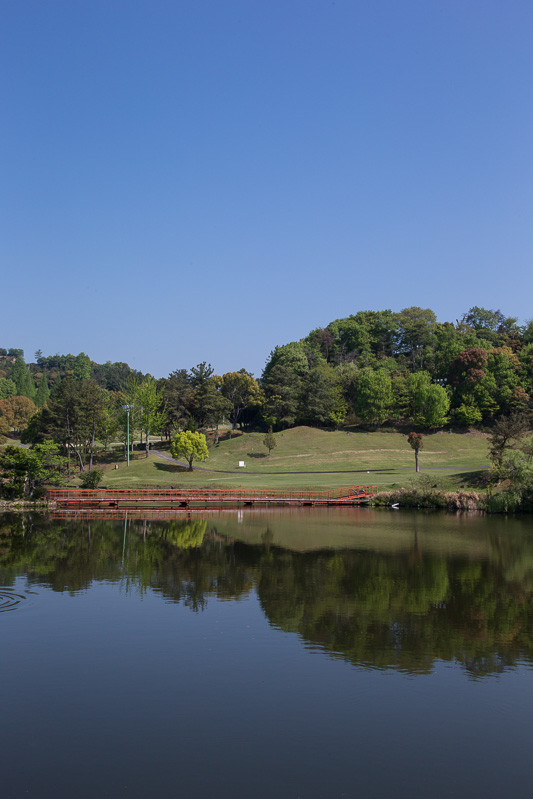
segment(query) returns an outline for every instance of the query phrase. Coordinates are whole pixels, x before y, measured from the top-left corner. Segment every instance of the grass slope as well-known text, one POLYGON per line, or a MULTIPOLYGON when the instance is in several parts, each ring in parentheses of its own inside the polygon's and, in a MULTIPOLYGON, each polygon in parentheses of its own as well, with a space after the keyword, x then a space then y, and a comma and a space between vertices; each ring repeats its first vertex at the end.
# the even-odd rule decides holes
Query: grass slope
MULTIPOLYGON (((414 455, 405 436, 398 433, 330 432, 307 427, 299 427, 275 434, 277 445, 269 457, 262 441, 264 435, 260 433, 240 434, 229 440, 223 440, 218 447, 211 448, 209 460, 195 465, 210 470, 189 472, 152 454, 148 459, 143 456, 131 461, 129 469, 120 461, 118 470, 106 471, 102 486, 121 487, 205 485, 264 487, 303 487, 326 488, 357 484, 373 484, 382 489, 410 483, 415 476, 414 455), (239 461, 245 461, 246 468, 238 468, 239 461)), ((455 488, 458 484, 475 482, 475 474, 486 467, 488 462, 486 437, 480 434, 436 434, 425 435, 420 458, 421 474, 442 487, 455 488)))

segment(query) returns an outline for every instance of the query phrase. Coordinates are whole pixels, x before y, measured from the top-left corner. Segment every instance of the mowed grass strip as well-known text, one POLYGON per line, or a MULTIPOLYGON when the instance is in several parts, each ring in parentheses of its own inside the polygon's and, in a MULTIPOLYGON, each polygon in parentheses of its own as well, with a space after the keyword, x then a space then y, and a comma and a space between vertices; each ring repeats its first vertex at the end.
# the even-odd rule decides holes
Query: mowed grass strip
MULTIPOLYGON (((331 432, 305 427, 299 427, 275 434, 277 445, 270 456, 262 443, 263 433, 238 434, 230 440, 223 440, 218 447, 212 447, 207 462, 194 464, 210 471, 196 470, 192 473, 152 454, 148 457, 136 457, 127 469, 123 461, 119 463, 119 469, 106 471, 102 485, 107 487, 182 486, 237 486, 261 488, 330 488, 358 484, 372 484, 382 488, 406 484, 414 477, 414 454, 407 442, 407 436, 396 433, 331 432), (246 468, 238 468, 239 461, 244 461, 246 468)), ((478 434, 436 434, 424 436, 424 448, 420 454, 421 474, 441 484, 446 480, 451 487, 469 480, 468 474, 487 468, 488 461, 486 436, 478 434)))
MULTIPOLYGON (((307 427, 298 427, 275 434, 277 445, 269 456, 263 442, 264 434, 256 433, 239 435, 232 439, 221 441, 220 446, 210 449, 210 458, 205 464, 208 468, 237 471, 239 461, 244 461, 248 472, 264 473, 299 472, 404 468, 410 468, 414 460, 414 454, 407 441, 407 436, 397 433, 325 431, 307 427)), ((461 468, 482 468, 488 462, 486 437, 481 435, 437 433, 424 436, 424 447, 420 456, 426 468, 445 466, 461 468)))

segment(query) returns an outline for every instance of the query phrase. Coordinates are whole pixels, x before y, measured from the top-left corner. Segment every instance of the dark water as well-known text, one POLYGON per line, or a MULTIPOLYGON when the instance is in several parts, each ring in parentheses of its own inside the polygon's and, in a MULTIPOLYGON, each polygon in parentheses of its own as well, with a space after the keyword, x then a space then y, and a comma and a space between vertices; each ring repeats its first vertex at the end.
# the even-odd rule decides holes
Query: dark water
POLYGON ((176 518, 80 519, 0 516, 0 724, 1 794, 6 799, 25 797, 82 799, 96 797, 214 797, 225 799, 372 797, 530 797, 533 789, 533 520, 346 509, 297 512, 225 512, 176 518))

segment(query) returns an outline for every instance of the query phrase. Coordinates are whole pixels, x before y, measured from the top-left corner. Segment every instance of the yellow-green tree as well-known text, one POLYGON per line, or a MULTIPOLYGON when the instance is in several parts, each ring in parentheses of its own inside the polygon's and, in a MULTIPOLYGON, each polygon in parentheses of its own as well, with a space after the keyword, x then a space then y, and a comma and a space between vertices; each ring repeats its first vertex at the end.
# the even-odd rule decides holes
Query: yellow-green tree
POLYGON ((151 375, 147 375, 141 384, 137 386, 136 397, 136 404, 138 408, 141 430, 144 430, 145 440, 146 457, 149 457, 149 439, 150 433, 159 433, 166 419, 166 412, 164 408, 163 397, 163 390, 158 389, 156 381, 151 375))
POLYGON ((205 460, 209 457, 207 445, 205 436, 197 432, 187 431, 176 433, 171 445, 171 453, 173 458, 178 459, 184 458, 189 463, 189 471, 193 471, 192 464, 194 460, 205 460))

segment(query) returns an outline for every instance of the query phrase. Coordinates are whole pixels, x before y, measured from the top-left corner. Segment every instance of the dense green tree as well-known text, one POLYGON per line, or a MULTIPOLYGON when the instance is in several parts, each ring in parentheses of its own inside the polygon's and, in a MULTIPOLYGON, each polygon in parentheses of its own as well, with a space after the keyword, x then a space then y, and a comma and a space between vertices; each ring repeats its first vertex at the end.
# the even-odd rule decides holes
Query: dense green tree
POLYGON ((203 424, 212 426, 218 430, 218 426, 227 418, 229 418, 232 411, 232 402, 226 397, 225 397, 221 390, 223 381, 219 375, 214 375, 207 381, 202 399, 202 404, 203 424))
POLYGON ((50 396, 50 392, 47 377, 45 372, 42 376, 38 386, 35 399, 35 403, 37 407, 42 407, 46 402, 50 396))
POLYGON ((331 366, 324 365, 313 368, 309 371, 302 397, 302 413, 303 421, 314 425, 339 427, 344 421, 348 409, 344 398, 340 380, 335 370, 331 366))
POLYGON ((300 342, 294 342, 283 346, 277 347, 272 353, 263 373, 261 385, 265 395, 265 417, 269 418, 272 423, 284 427, 293 425, 301 416, 303 395, 309 371, 309 364, 304 344, 300 342))
POLYGON ((409 354, 412 366, 424 369, 424 361, 429 351, 436 328, 436 316, 432 310, 413 306, 402 310, 398 316, 397 352, 409 354))
POLYGON ((328 360, 341 361, 356 361, 359 366, 367 367, 379 359, 392 356, 397 336, 398 322, 398 315, 389 310, 383 311, 361 311, 347 318, 336 320, 328 325, 327 329, 334 337, 334 344, 330 346, 330 350, 333 354, 328 360))
POLYGON ((446 322, 436 324, 433 336, 433 357, 434 375, 436 378, 443 379, 449 375, 451 364, 460 353, 469 345, 464 341, 464 337, 453 323, 446 322))
POLYGON ((80 481, 80 488, 85 489, 93 490, 97 488, 103 478, 104 474, 103 470, 94 467, 91 471, 84 472, 81 476, 80 481))
POLYGON ((343 397, 349 412, 354 413, 357 395, 357 387, 360 370, 358 366, 353 362, 345 362, 340 364, 336 371, 337 376, 342 390, 343 397))
POLYGON ((526 322, 526 324, 523 328, 523 341, 526 345, 529 344, 533 344, 533 319, 531 319, 526 322))
POLYGON ((513 352, 509 347, 498 347, 488 350, 487 372, 492 376, 494 382, 493 399, 498 408, 501 413, 508 413, 511 409, 511 405, 515 390, 519 384, 519 372, 521 365, 519 358, 513 352))
POLYGON ((159 389, 155 380, 152 376, 148 375, 137 387, 136 396, 136 406, 139 412, 139 422, 145 436, 145 449, 147 459, 149 455, 149 437, 151 433, 153 434, 161 431, 165 423, 166 411, 164 407, 163 394, 162 389, 159 389))
POLYGON ((463 315, 462 320, 465 324, 478 331, 480 330, 496 332, 505 319, 501 311, 488 310, 474 305, 468 312, 463 315))
POLYGON ((407 418, 409 411, 409 404, 410 400, 408 386, 408 380, 409 374, 405 371, 396 370, 391 373, 392 399, 392 415, 395 420, 400 422, 407 418))
POLYGON ((355 406, 355 411, 362 421, 373 425, 382 424, 390 415, 393 400, 391 376, 383 370, 374 371, 370 369, 362 369, 357 384, 357 396, 355 406))
POLYGON ((74 380, 78 381, 91 379, 92 375, 92 366, 90 358, 85 353, 81 352, 74 359, 72 370, 72 376, 74 380))
POLYGON ((309 348, 307 356, 311 366, 316 366, 318 362, 323 361, 327 363, 335 359, 338 348, 335 336, 328 328, 318 328, 310 332, 304 341, 309 348), (309 354, 311 352, 311 360, 309 354))
POLYGON ((35 398, 35 387, 30 373, 22 357, 17 357, 11 371, 11 380, 15 383, 16 389, 16 396, 25 396, 33 401, 35 398))
MULTIPOLYGON (((493 375, 488 373, 481 381, 471 388, 471 394, 474 399, 477 406, 481 411, 484 422, 491 422, 498 413, 499 406, 496 398, 498 394, 498 387, 495 379, 493 375)), ((462 395, 465 399, 469 396, 467 391, 462 395)), ((456 393, 461 396, 460 392, 456 393)))
POLYGON ((172 457, 178 460, 185 459, 189 465, 189 471, 193 471, 193 460, 206 460, 209 456, 205 436, 201 433, 189 431, 184 431, 176 434, 171 445, 171 451, 172 457))
POLYGON ((132 378, 137 378, 137 380, 141 380, 143 376, 141 372, 132 369, 127 363, 107 361, 105 364, 97 364, 91 361, 91 375, 98 383, 102 387, 112 392, 123 391, 127 388, 128 381, 132 378))
POLYGON ((409 401, 409 418, 413 423, 426 427, 438 427, 446 425, 450 402, 447 390, 440 385, 432 383, 429 373, 422 371, 410 374, 407 382, 409 401))
POLYGON ((482 422, 483 415, 476 402, 473 396, 467 395, 462 402, 454 411, 454 417, 458 424, 468 427, 477 425, 482 422))
POLYGON ((190 383, 194 390, 193 413, 194 418, 199 426, 203 426, 207 422, 209 411, 213 409, 213 394, 216 387, 210 380, 215 375, 212 366, 204 361, 190 369, 190 383))
POLYGON ((106 413, 107 395, 94 380, 75 381, 72 377, 66 377, 61 383, 58 389, 36 416, 34 424, 30 424, 25 439, 33 444, 47 439, 51 439, 64 447, 69 458, 72 454, 77 460, 81 472, 87 462, 91 470, 97 437, 105 423, 106 413))
POLYGON ((261 391, 257 382, 250 373, 243 369, 238 372, 230 372, 223 375, 220 389, 221 393, 231 404, 231 410, 228 414, 234 430, 241 420, 246 409, 259 407, 262 402, 262 398, 261 391))
POLYGON ((193 415, 194 389, 191 383, 190 377, 186 369, 181 369, 172 372, 166 380, 162 381, 162 385, 164 401, 167 412, 166 429, 169 434, 174 430, 178 430, 186 426, 188 418, 193 415))
POLYGON ((5 378, 0 378, 0 400, 15 396, 17 392, 15 383, 11 379, 5 378))
POLYGON ((15 446, 7 446, 0 458, 0 472, 4 480, 4 487, 8 494, 13 497, 27 496, 31 499, 37 489, 48 483, 56 485, 62 484, 65 461, 60 455, 58 445, 49 440, 28 449, 15 446))

